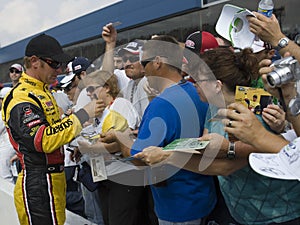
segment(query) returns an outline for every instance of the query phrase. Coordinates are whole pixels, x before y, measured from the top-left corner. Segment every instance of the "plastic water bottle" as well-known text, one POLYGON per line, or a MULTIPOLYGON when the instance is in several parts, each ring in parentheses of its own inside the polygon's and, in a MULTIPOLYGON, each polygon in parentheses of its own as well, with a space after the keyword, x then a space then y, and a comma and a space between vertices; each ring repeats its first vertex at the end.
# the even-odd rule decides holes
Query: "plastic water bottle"
POLYGON ((272 0, 260 0, 258 7, 258 12, 268 17, 271 17, 273 12, 274 4, 272 0))

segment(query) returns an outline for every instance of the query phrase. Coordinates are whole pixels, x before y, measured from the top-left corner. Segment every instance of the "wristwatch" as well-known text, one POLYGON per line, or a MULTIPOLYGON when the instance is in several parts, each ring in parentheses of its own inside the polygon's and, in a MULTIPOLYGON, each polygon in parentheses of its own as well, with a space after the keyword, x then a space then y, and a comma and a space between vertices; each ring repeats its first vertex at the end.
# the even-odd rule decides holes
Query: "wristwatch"
POLYGON ((229 142, 229 144, 227 154, 227 158, 230 159, 234 159, 235 157, 235 153, 236 155, 235 150, 235 143, 233 142, 229 142))
POLYGON ((290 40, 288 39, 290 38, 285 37, 283 39, 282 37, 279 41, 277 46, 275 47, 273 48, 278 51, 287 46, 290 40))

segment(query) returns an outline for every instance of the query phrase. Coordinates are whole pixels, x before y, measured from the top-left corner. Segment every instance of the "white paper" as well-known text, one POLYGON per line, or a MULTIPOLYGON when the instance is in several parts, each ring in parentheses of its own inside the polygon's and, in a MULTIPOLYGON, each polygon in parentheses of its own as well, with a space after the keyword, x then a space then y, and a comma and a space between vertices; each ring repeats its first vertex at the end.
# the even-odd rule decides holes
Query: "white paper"
POLYGON ((106 180, 107 179, 107 175, 106 171, 104 158, 103 155, 98 155, 96 156, 90 156, 90 163, 92 172, 93 182, 97 182, 99 181, 106 180))

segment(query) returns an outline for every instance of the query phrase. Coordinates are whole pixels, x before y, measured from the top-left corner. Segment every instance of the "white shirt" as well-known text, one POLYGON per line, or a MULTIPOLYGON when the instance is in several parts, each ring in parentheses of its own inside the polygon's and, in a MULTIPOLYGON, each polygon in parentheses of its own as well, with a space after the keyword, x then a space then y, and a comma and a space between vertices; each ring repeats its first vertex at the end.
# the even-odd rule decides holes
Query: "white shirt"
MULTIPOLYGON (((8 134, 6 130, 6 128, 2 119, 1 117, 0 120, 0 144, 1 142, 0 149, 0 177, 12 183, 13 183, 13 174, 11 170, 10 163, 10 159, 16 154, 11 143, 10 143, 8 134)), ((1 115, 1 111, 0 109, 0 113, 1 115)))
POLYGON ((145 110, 149 103, 148 95, 147 94, 144 89, 144 86, 147 81, 146 77, 141 78, 143 79, 134 80, 130 80, 127 87, 123 91, 124 98, 125 98, 131 102, 141 118, 142 118, 143 115, 145 110))
POLYGON ((129 127, 134 130, 135 129, 137 129, 140 123, 140 117, 136 110, 131 102, 124 98, 116 98, 113 103, 110 107, 110 109, 114 110, 121 114, 127 121, 129 127))
POLYGON ((91 102, 91 99, 87 94, 86 88, 85 88, 81 90, 79 94, 78 98, 76 102, 76 104, 74 108, 75 113, 76 112, 82 108, 90 102, 91 102))
POLYGON ((122 93, 122 89, 123 90, 127 87, 130 80, 126 75, 125 70, 116 69, 115 68, 114 73, 116 76, 118 80, 118 86, 122 93))

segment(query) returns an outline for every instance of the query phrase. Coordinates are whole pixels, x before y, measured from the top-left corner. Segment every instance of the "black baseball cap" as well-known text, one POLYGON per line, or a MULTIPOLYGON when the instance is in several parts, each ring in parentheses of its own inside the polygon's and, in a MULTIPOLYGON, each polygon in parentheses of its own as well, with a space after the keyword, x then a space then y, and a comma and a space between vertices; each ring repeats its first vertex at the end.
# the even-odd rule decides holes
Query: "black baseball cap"
POLYGON ((215 37, 210 33, 206 31, 196 31, 188 36, 185 43, 185 48, 186 48, 197 54, 202 53, 206 51, 212 49, 220 47, 215 37))
POLYGON ((35 55, 39 57, 42 57, 49 58, 55 61, 60 62, 68 62, 72 60, 74 58, 63 52, 62 48, 59 42, 54 38, 50 36, 43 33, 35 37, 30 40, 26 47, 25 54, 26 56, 30 56, 35 55))

